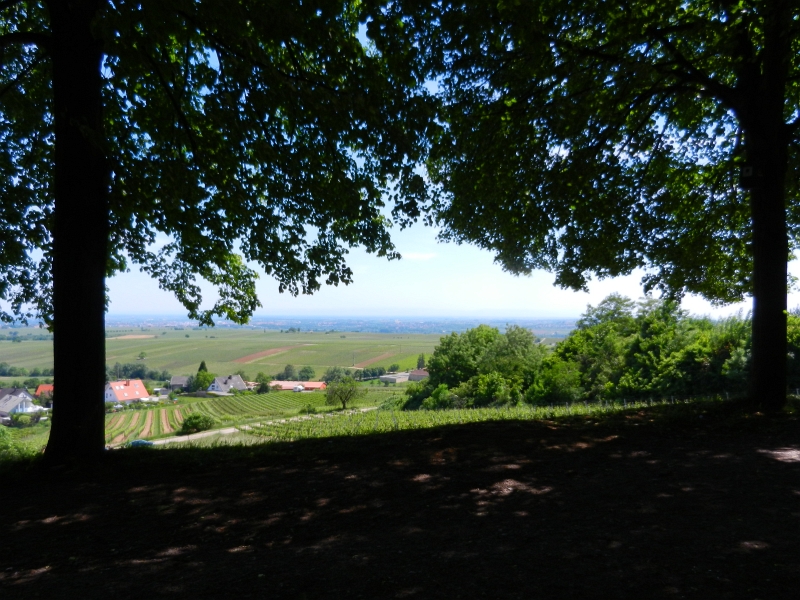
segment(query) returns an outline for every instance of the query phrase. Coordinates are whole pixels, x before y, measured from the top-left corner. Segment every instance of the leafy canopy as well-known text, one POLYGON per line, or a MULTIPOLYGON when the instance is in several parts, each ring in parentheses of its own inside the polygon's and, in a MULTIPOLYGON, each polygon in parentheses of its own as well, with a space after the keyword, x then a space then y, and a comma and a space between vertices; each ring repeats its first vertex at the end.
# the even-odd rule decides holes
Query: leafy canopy
MULTIPOLYGON (((797 199, 799 170, 798 135, 800 108, 800 9, 796 3, 770 2, 639 0, 623 3, 547 0, 532 2, 409 1, 394 3, 371 26, 385 47, 400 52, 403 43, 390 39, 393 25, 402 21, 417 41, 419 62, 438 80, 443 123, 429 162, 429 172, 440 193, 437 210, 445 239, 472 243, 495 251, 497 261, 510 271, 523 274, 539 267, 555 272, 558 285, 584 290, 591 276, 614 277, 645 267, 645 289, 659 288, 677 297, 691 291, 717 302, 737 301, 752 289, 751 223, 746 194, 739 186, 738 173, 748 144, 759 134, 760 102, 769 86, 777 86, 785 126, 776 143, 788 143, 787 198, 797 199)), ((800 210, 794 201, 788 212, 791 247, 797 248, 800 210)))
MULTIPOLYGON (((323 284, 350 283, 353 274, 345 261, 348 246, 361 245, 380 256, 398 257, 388 235, 393 220, 404 225, 419 216, 422 180, 412 169, 420 156, 429 109, 423 99, 410 97, 416 77, 401 60, 391 64, 358 38, 359 27, 368 17, 368 5, 356 0, 205 2, 198 0, 100 0, 93 31, 102 48, 104 138, 95 140, 106 153, 111 204, 108 276, 136 265, 159 280, 161 288, 173 292, 192 317, 209 324, 214 314, 242 322, 257 308, 254 262, 279 281, 280 291, 311 293, 323 284), (201 308, 201 280, 214 284, 220 297, 209 309, 201 308)), ((10 304, 2 319, 34 314, 51 319, 51 293, 54 135, 50 60, 46 51, 50 31, 46 0, 3 1, 0 29, 0 196, 0 298, 10 304)))

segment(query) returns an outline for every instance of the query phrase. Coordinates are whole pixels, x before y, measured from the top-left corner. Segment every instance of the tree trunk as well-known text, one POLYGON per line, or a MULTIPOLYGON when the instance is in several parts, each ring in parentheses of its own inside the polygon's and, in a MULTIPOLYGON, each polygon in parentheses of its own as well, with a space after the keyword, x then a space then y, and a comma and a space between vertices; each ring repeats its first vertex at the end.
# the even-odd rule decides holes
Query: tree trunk
POLYGON ((784 119, 785 90, 791 51, 790 35, 791 13, 786 2, 771 2, 765 17, 765 41, 762 71, 752 75, 747 82, 747 106, 740 118, 745 136, 745 150, 748 164, 753 168, 754 175, 750 198, 753 235, 753 297, 752 358, 749 397, 754 407, 776 411, 785 405, 787 388, 787 266, 789 250, 786 220, 785 183, 788 164, 789 135, 784 119))
POLYGON ((761 164, 759 181, 751 193, 751 203, 753 234, 753 309, 752 332, 752 358, 749 396, 754 407, 773 411, 780 408, 786 403, 787 379, 787 271, 788 247, 784 187, 786 160, 775 144, 771 150, 767 147, 757 162, 761 164))
POLYGON ((55 392, 51 435, 46 450, 46 461, 60 463, 99 457, 104 447, 105 339, 104 331, 105 289, 109 218, 108 193, 109 178, 105 154, 102 119, 101 76, 102 45, 93 36, 91 27, 102 0, 52 0, 47 3, 50 12, 55 138, 55 203, 53 233, 53 335, 55 392))

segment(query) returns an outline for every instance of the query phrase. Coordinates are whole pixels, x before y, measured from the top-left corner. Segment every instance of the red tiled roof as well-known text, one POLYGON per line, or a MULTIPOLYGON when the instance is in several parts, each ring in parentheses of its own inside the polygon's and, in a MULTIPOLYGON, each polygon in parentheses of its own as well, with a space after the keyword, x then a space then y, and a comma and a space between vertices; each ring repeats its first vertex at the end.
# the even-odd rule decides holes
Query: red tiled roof
POLYGON ((301 385, 303 386, 305 390, 325 390, 328 385, 324 382, 292 381, 271 381, 268 385, 272 388, 276 388, 282 391, 292 391, 296 386, 301 385))
POLYGON ((149 394, 141 380, 137 379, 111 381, 106 385, 105 400, 107 402, 117 401, 118 402, 130 402, 135 400, 149 397, 149 394))
POLYGON ((53 394, 54 386, 53 384, 40 384, 37 388, 34 395, 38 397, 45 395, 49 396, 53 394))

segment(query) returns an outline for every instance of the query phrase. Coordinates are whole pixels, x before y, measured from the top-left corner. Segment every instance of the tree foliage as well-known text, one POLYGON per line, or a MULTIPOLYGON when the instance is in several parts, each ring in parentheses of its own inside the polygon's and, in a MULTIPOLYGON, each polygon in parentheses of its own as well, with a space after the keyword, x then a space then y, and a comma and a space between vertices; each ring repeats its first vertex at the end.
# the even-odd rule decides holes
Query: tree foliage
POLYGON ((341 380, 348 376, 348 370, 338 366, 329 367, 322 376, 321 381, 326 382, 328 385, 329 383, 341 380))
POLYGON ((389 4, 382 18, 370 25, 386 51, 403 52, 408 41, 394 41, 393 28, 400 21, 411 32, 418 61, 438 83, 442 126, 431 152, 428 171, 440 194, 436 211, 444 239, 474 243, 495 252, 498 263, 515 274, 542 268, 554 272, 558 286, 585 290, 590 277, 614 277, 645 268, 644 290, 658 289, 673 299, 691 291, 718 303, 737 302, 752 293, 756 299, 753 318, 754 399, 775 408, 785 401, 786 258, 800 245, 800 206, 797 202, 800 173, 800 5, 790 0, 755 2, 695 2, 636 0, 622 4, 595 1, 475 2, 408 0, 389 4))
MULTIPOLYGON (((108 275, 135 264, 158 279, 162 288, 174 292, 192 316, 207 324, 215 313, 241 322, 259 305, 254 293, 255 272, 247 263, 256 261, 285 291, 311 293, 323 283, 349 283, 353 274, 343 261, 347 246, 361 244, 378 255, 397 257, 388 235, 389 222, 382 210, 389 184, 398 185, 388 197, 409 199, 394 206, 399 220, 417 217, 420 179, 412 167, 422 148, 413 128, 425 128, 429 107, 407 96, 413 74, 369 51, 357 35, 359 23, 367 18, 367 5, 331 0, 308 2, 249 1, 232 8, 228 3, 172 0, 138 2, 78 2, 94 21, 94 34, 101 43, 103 138, 99 140, 107 159, 111 209, 108 275), (197 277, 215 284, 221 295, 211 309, 202 309, 197 277), (167 235, 168 243, 152 246, 158 234, 167 235)), ((38 316, 50 319, 50 221, 53 210, 53 125, 51 89, 51 1, 4 2, 0 33, 2 47, 0 183, 3 195, 1 295, 13 308, 3 318, 25 315, 25 305, 34 305, 38 316)))
POLYGON ((315 376, 315 370, 310 366, 305 366, 301 368, 298 374, 300 381, 311 381, 315 376))
POLYGON ((361 386, 351 377, 347 376, 329 383, 326 390, 326 404, 331 405, 337 405, 341 404, 342 408, 346 409, 348 404, 352 404, 353 402, 366 395, 367 389, 361 386))
POLYGON ((186 307, 189 317, 209 325, 216 316, 244 323, 259 305, 255 292, 256 264, 277 281, 279 291, 313 294, 323 284, 351 283, 354 274, 344 260, 350 247, 361 246, 378 256, 399 257, 388 235, 391 226, 416 220, 423 208, 423 179, 414 169, 424 150, 431 113, 412 63, 389 58, 361 41, 358 27, 368 19, 372 3, 344 0, 251 0, 236 4, 214 0, 73 0, 9 0, 0 2, 0 234, 0 319, 39 316, 54 329, 54 367, 61 386, 47 450, 48 461, 101 455, 103 446, 104 314, 107 304, 104 278, 134 266, 152 275, 186 307), (204 303, 200 287, 206 281, 216 289, 217 301, 204 303), (84 362, 84 381, 71 382, 68 378, 84 362))

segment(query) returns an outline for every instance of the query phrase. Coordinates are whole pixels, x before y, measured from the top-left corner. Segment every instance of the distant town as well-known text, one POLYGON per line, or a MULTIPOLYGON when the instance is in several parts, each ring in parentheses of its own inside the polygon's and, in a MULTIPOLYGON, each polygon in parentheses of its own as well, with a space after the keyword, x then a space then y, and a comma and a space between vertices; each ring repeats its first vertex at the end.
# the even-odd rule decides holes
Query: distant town
MULTIPOLYGON (((576 319, 492 319, 470 318, 459 319, 367 318, 303 317, 262 317, 256 316, 246 325, 240 325, 224 320, 216 321, 216 327, 229 328, 313 331, 330 331, 380 333, 448 334, 453 332, 461 333, 480 324, 486 324, 504 331, 507 325, 517 325, 530 330, 538 337, 563 338, 575 327, 576 319)), ((106 319, 106 327, 111 328, 138 327, 178 327, 195 328, 199 326, 197 322, 175 316, 143 315, 109 315, 106 319)))

